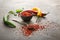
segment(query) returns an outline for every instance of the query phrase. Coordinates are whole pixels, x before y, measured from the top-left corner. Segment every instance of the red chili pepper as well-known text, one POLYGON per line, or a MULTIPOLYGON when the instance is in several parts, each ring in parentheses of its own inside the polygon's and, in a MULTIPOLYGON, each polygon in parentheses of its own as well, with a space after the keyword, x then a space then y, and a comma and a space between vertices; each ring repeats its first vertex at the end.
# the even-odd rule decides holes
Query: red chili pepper
POLYGON ((37 14, 37 11, 31 10, 26 10, 26 12, 33 13, 33 14, 37 14))

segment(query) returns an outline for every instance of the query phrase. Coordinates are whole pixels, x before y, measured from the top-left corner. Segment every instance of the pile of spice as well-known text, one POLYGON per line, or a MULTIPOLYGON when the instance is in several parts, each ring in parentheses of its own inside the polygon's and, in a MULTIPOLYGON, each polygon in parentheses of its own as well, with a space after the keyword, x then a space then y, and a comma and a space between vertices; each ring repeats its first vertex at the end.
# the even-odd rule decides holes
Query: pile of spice
POLYGON ((42 26, 41 26, 37 24, 30 24, 26 26, 24 26, 23 25, 22 30, 25 36, 28 36, 32 34, 32 32, 39 30, 38 29, 42 30, 46 27, 42 26))

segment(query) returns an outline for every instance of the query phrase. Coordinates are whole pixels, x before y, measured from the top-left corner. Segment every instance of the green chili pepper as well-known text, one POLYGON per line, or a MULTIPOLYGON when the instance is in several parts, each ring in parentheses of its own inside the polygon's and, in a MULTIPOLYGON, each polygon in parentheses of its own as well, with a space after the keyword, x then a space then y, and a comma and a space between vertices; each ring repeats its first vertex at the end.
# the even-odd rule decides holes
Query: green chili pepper
POLYGON ((41 16, 37 16, 36 22, 38 22, 38 21, 40 17, 41 16))
POLYGON ((12 15, 17 16, 17 13, 16 15, 14 11, 10 11, 7 13, 14 14, 12 15))
POLYGON ((24 8, 20 9, 18 9, 17 8, 16 13, 18 13, 22 12, 24 8))
POLYGON ((9 15, 6 16, 4 16, 3 19, 4 24, 11 28, 15 28, 16 27, 13 23, 8 20, 10 18, 8 17, 9 15))

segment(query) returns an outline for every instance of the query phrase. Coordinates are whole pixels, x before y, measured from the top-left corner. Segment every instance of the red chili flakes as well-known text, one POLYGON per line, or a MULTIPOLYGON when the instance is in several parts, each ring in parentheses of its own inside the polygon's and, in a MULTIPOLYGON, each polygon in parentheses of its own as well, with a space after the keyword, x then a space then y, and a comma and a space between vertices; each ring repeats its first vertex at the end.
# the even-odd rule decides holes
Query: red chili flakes
POLYGON ((45 28, 44 26, 41 26, 37 24, 29 24, 28 26, 24 26, 23 25, 22 30, 25 36, 28 36, 32 34, 32 32, 37 31, 39 28, 41 30, 45 28))
POLYGON ((25 12, 25 11, 21 13, 23 17, 24 16, 32 16, 32 14, 28 12, 25 12))

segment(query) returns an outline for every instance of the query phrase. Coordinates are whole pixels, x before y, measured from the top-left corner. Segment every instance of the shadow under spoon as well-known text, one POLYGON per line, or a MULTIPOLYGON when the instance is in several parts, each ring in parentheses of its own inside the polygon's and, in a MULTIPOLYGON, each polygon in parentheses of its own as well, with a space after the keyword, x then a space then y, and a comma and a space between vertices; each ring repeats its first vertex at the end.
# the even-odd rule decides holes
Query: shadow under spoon
POLYGON ((29 25, 27 23, 23 23, 16 20, 11 20, 13 21, 25 26, 29 25))

